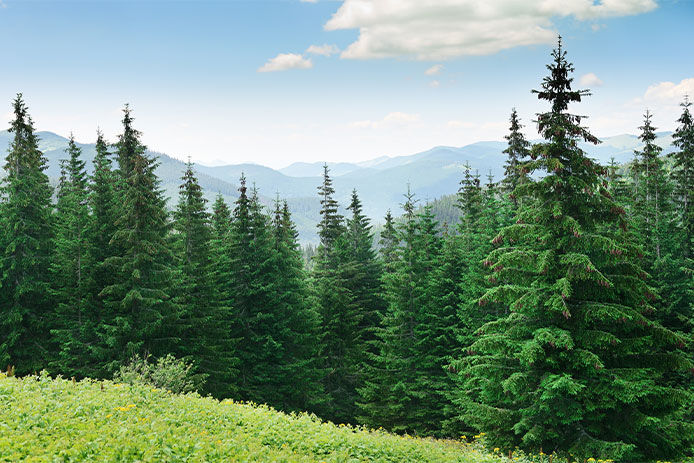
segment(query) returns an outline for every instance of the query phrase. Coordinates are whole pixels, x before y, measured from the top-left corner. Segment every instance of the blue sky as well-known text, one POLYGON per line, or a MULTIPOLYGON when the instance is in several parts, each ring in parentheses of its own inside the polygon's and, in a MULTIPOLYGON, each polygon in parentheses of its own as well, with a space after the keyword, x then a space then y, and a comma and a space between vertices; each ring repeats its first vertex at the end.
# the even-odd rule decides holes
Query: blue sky
POLYGON ((575 79, 591 88, 595 94, 573 110, 591 117, 586 122, 599 137, 636 132, 645 108, 653 110, 655 123, 661 130, 673 130, 683 93, 694 94, 694 53, 691 48, 694 2, 686 0, 546 0, 534 2, 516 0, 476 1, 472 0, 216 1, 66 1, 0 0, 0 40, 4 51, 0 71, 0 124, 8 122, 11 98, 23 91, 38 128, 66 135, 72 131, 80 142, 92 142, 98 125, 113 140, 118 132, 122 105, 128 101, 135 111, 136 123, 149 147, 182 159, 188 156, 204 163, 253 162, 279 168, 295 161, 361 161, 379 156, 409 154, 439 145, 460 146, 480 140, 499 139, 506 133, 509 111, 515 106, 526 123, 528 136, 536 137, 532 117, 544 107, 530 92, 542 79, 556 33, 561 33, 576 70, 575 79))

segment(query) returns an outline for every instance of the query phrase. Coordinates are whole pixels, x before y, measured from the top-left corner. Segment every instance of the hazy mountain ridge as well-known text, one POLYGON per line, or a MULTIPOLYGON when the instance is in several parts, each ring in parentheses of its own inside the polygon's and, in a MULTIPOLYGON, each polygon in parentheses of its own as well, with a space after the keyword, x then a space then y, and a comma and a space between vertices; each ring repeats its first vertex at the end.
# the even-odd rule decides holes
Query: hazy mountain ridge
MULTIPOLYGON (((347 206, 352 189, 356 189, 363 201, 365 213, 378 223, 389 208, 397 215, 408 185, 422 203, 456 192, 467 161, 484 178, 490 170, 497 180, 503 175, 506 143, 501 141, 483 141, 460 147, 438 146, 424 152, 394 157, 382 156, 373 160, 356 163, 329 163, 338 201, 343 207, 347 206)), ((322 180, 323 163, 298 162, 278 170, 256 164, 234 164, 218 166, 195 165, 205 195, 211 203, 218 192, 231 204, 237 196, 237 183, 242 173, 246 176, 248 183, 257 187, 264 203, 270 206, 277 196, 289 202, 302 242, 317 242, 316 225, 319 220, 319 203, 316 191, 322 180)), ((603 139, 603 143, 597 146, 583 144, 582 149, 605 165, 613 156, 620 164, 633 159, 633 151, 641 146, 638 137, 629 133, 603 139)), ((149 151, 151 155, 158 155, 160 164, 157 170, 171 207, 175 206, 184 163, 165 154, 149 151)), ((59 160, 66 157, 64 150, 68 139, 51 132, 38 132, 41 147, 49 161, 48 175, 55 181, 59 176, 59 160)), ((664 148, 663 154, 671 152, 672 132, 659 132, 657 143, 664 148)), ((80 144, 89 170, 95 153, 94 144, 80 144)), ((0 150, 5 153, 12 137, 7 131, 0 131, 0 150)))

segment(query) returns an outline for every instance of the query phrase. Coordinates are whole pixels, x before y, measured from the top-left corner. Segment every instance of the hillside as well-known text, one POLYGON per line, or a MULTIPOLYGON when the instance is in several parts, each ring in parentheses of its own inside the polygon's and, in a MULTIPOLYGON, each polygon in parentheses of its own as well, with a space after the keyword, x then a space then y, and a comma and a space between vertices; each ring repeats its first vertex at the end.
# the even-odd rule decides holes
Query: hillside
MULTIPOLYGON (((505 141, 484 141, 460 147, 439 146, 426 151, 409 155, 391 157, 385 156, 359 163, 329 163, 338 201, 342 207, 347 206, 352 189, 356 189, 362 198, 368 198, 364 203, 364 213, 378 224, 389 208, 397 216, 408 185, 421 202, 430 201, 456 192, 466 161, 484 177, 490 170, 497 179, 503 175, 505 141)), ((258 188, 263 203, 270 207, 277 195, 288 200, 302 244, 317 242, 316 225, 319 220, 319 204, 316 187, 321 184, 322 164, 298 162, 278 170, 255 164, 235 164, 216 166, 195 165, 201 185, 208 200, 212 201, 217 193, 221 193, 227 202, 233 202, 237 196, 236 185, 242 173, 258 188)), ((603 139, 603 143, 597 146, 583 144, 582 149, 605 165, 613 156, 620 164, 633 159, 633 151, 641 146, 637 136, 625 134, 603 139)), ((157 171, 169 201, 169 207, 174 207, 184 163, 165 154, 150 152, 159 156, 160 165, 157 171)), ((67 144, 67 139, 51 132, 39 132, 40 146, 49 160, 48 174, 55 184, 59 175, 59 160, 65 157, 64 149, 67 144)), ((672 151, 670 132, 661 132, 657 141, 665 154, 672 151)), ((89 169, 95 153, 93 144, 80 144, 89 169)), ((8 131, 0 131, 0 152, 5 152, 11 139, 8 131)))
POLYGON ((383 432, 323 423, 310 415, 288 415, 260 406, 203 398, 196 394, 176 395, 152 388, 86 380, 78 382, 41 376, 9 378, 0 373, 0 461, 135 461, 150 462, 173 461, 224 462, 443 462, 478 463, 502 462, 502 458, 482 452, 480 446, 451 441, 440 441, 397 436, 383 432))

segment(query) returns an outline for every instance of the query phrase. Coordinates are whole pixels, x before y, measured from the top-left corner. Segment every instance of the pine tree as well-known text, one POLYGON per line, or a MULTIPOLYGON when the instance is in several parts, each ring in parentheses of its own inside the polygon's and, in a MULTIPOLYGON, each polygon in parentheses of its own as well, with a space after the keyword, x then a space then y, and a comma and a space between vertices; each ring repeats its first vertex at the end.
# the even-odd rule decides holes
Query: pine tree
POLYGON ((320 409, 325 400, 321 381, 324 373, 320 365, 318 354, 319 327, 320 319, 311 302, 301 251, 298 242, 298 234, 292 221, 287 202, 281 203, 276 201, 272 225, 273 229, 274 263, 272 272, 274 299, 273 311, 276 325, 273 329, 277 339, 282 343, 282 357, 280 362, 271 367, 278 383, 278 392, 281 398, 276 406, 287 411, 316 411, 320 409))
POLYGON ((626 179, 623 171, 626 170, 624 166, 620 166, 616 161, 614 157, 612 157, 608 166, 606 179, 608 182, 608 193, 611 195, 615 202, 625 209, 627 217, 631 217, 633 212, 633 189, 631 184, 626 179))
POLYGON ((357 307, 360 322, 357 335, 358 341, 361 345, 360 350, 364 353, 371 348, 374 338, 374 328, 379 325, 385 311, 385 303, 382 297, 381 275, 382 271, 381 264, 373 247, 373 235, 370 220, 363 214, 362 205, 355 189, 352 194, 350 204, 347 208, 352 214, 346 221, 346 229, 340 241, 341 265, 341 270, 351 296, 352 304, 357 307))
POLYGON ((396 258, 396 251, 398 243, 398 239, 394 223, 394 220, 390 210, 388 210, 384 219, 385 221, 383 228, 380 235, 379 245, 380 245, 379 253, 384 265, 384 271, 388 271, 389 267, 396 258))
POLYGON ((533 198, 533 207, 521 207, 516 224, 504 228, 493 241, 498 247, 487 256, 488 265, 495 272, 488 278, 492 286, 479 301, 480 306, 497 301, 508 306, 508 315, 481 327, 481 336, 470 348, 472 354, 460 363, 476 388, 464 417, 487 435, 489 444, 508 450, 517 446, 531 450, 626 460, 678 454, 691 434, 691 426, 677 420, 677 414, 688 397, 683 389, 663 384, 663 373, 692 364, 674 350, 683 339, 649 318, 651 292, 638 265, 637 249, 620 231, 625 211, 611 199, 600 177, 607 173, 578 147, 578 140, 599 143, 581 124, 582 117, 567 113, 568 104, 581 101, 589 91, 571 89, 573 66, 567 62, 560 40, 537 97, 551 103, 551 111, 538 115, 538 129, 546 141, 533 149, 529 170, 546 174, 540 180, 517 187, 516 192, 533 198))
POLYGON ((461 214, 461 219, 458 225, 458 233, 449 237, 446 241, 441 269, 441 273, 448 276, 448 284, 440 284, 444 288, 450 288, 447 295, 442 291, 442 303, 457 306, 456 336, 457 344, 448 357, 451 362, 449 366, 455 385, 447 391, 452 407, 444 427, 450 435, 458 435, 471 429, 460 411, 465 409, 470 399, 468 392, 474 389, 474 385, 467 384, 467 378, 458 374, 455 360, 467 354, 470 345, 474 342, 477 331, 483 324, 499 318, 497 307, 491 306, 480 307, 474 302, 486 292, 485 272, 482 260, 491 249, 491 240, 496 233, 497 219, 497 202, 493 180, 489 180, 486 190, 482 189, 478 175, 472 175, 467 163, 457 196, 457 205, 461 214))
POLYGON ((40 370, 46 367, 55 356, 55 348, 48 335, 52 311, 54 306, 50 296, 50 259, 53 237, 51 209, 52 190, 45 172, 47 160, 38 147, 38 139, 34 131, 33 122, 20 93, 13 102, 14 118, 11 122, 9 131, 14 135, 6 159, 5 174, 0 191, 3 200, 0 205, 0 365, 16 366, 16 374, 21 375, 40 370))
POLYGON ((505 165, 504 178, 502 182, 502 192, 510 198, 513 204, 514 209, 518 206, 518 202, 514 192, 517 186, 521 184, 527 180, 527 173, 522 163, 529 157, 529 150, 530 144, 525 138, 521 130, 523 126, 520 122, 516 109, 513 107, 510 119, 510 133, 504 137, 508 142, 508 146, 503 152, 507 154, 507 158, 505 165))
POLYGON ((84 161, 80 158, 82 153, 71 134, 66 151, 70 158, 64 163, 65 177, 60 183, 55 221, 56 225, 55 251, 52 258, 53 288, 52 293, 57 304, 52 333, 60 350, 54 369, 66 376, 93 376, 96 372, 90 353, 90 347, 96 340, 96 315, 91 291, 92 257, 92 244, 89 233, 90 220, 88 180, 84 161))
POLYGON ((668 229, 671 219, 670 214, 670 200, 671 191, 663 161, 660 157, 662 148, 655 144, 656 137, 655 128, 651 123, 651 113, 647 110, 644 116, 644 124, 640 127, 641 133, 639 139, 645 144, 640 151, 635 151, 635 159, 632 165, 632 169, 637 187, 635 193, 634 213, 636 229, 642 240, 641 244, 648 257, 647 270, 651 270, 655 260, 660 259, 663 253, 664 241, 670 233, 668 229))
POLYGON ((679 214, 678 225, 681 242, 680 247, 681 255, 686 259, 692 259, 692 243, 694 239, 694 207, 692 195, 694 188, 694 120, 690 111, 692 104, 686 97, 681 105, 683 109, 682 114, 678 120, 679 126, 673 135, 673 143, 678 150, 670 155, 673 161, 673 167, 672 174, 675 185, 675 196, 679 214))
POLYGON ((321 214, 321 220, 318 225, 320 242, 322 249, 326 252, 330 251, 334 243, 337 239, 344 231, 343 216, 338 213, 338 204, 333 195, 335 193, 329 173, 329 168, 326 163, 324 166, 323 181, 322 185, 318 187, 321 207, 320 216, 321 214))
POLYGON ((120 180, 122 189, 119 193, 120 204, 115 232, 111 242, 118 251, 118 255, 107 258, 106 265, 116 270, 115 281, 100 293, 104 297, 107 314, 104 319, 103 342, 111 352, 111 360, 105 364, 106 371, 113 371, 133 355, 149 353, 156 357, 172 352, 180 334, 178 324, 179 310, 172 300, 170 292, 173 280, 172 257, 168 236, 170 225, 166 208, 166 201, 159 186, 160 182, 155 173, 157 162, 145 153, 146 148, 140 141, 140 132, 133 128, 131 111, 127 105, 124 110, 123 131, 116 146, 118 154, 120 180))
POLYGON ((210 247, 212 238, 212 229, 210 223, 210 216, 206 210, 206 201, 191 162, 187 162, 179 190, 179 200, 174 215, 175 243, 174 247, 178 263, 176 292, 177 296, 177 303, 181 308, 182 341, 178 353, 184 358, 189 358, 197 364, 197 372, 206 376, 205 391, 216 397, 229 397, 234 391, 230 388, 238 361, 234 355, 228 332, 223 328, 228 320, 228 311, 222 306, 212 273, 212 252, 210 247))
POLYGON ((237 347, 237 354, 239 358, 239 372, 236 380, 239 396, 243 399, 280 407, 284 398, 283 391, 279 390, 281 383, 275 369, 277 365, 282 363, 282 343, 278 338, 285 333, 275 333, 277 315, 274 311, 274 299, 272 267, 274 258, 270 219, 262 210, 255 188, 248 196, 245 175, 240 178, 239 197, 235 203, 227 245, 227 251, 230 262, 230 272, 226 275, 228 288, 228 306, 234 309, 235 320, 233 333, 240 341, 237 347))
POLYGON ((106 377, 110 373, 104 369, 104 364, 112 359, 112 353, 110 349, 103 341, 107 327, 106 321, 110 319, 106 311, 101 293, 105 288, 115 283, 116 268, 111 264, 110 258, 117 255, 116 248, 111 241, 116 231, 116 221, 118 217, 118 206, 116 194, 117 179, 113 168, 108 145, 99 129, 95 146, 96 153, 93 162, 93 172, 89 186, 89 199, 91 214, 87 229, 92 264, 89 278, 90 286, 91 311, 93 318, 96 340, 85 347, 84 355, 88 355, 91 359, 92 371, 89 376, 96 377, 106 377))
POLYGON ((378 350, 369 363, 369 374, 364 386, 359 389, 362 420, 373 426, 383 426, 395 432, 407 432, 425 435, 438 434, 447 400, 442 391, 446 389, 447 376, 444 370, 445 360, 439 349, 447 346, 447 327, 451 317, 442 316, 434 302, 434 295, 430 282, 440 259, 441 241, 430 207, 426 206, 420 214, 416 213, 414 195, 408 191, 404 205, 403 222, 397 225, 397 258, 389 266, 391 271, 384 273, 385 296, 388 304, 382 326, 378 331, 378 350))
POLYGON ((334 191, 327 164, 325 165, 322 185, 318 187, 321 206, 321 220, 318 226, 320 242, 317 250, 313 275, 313 288, 318 311, 321 321, 320 357, 322 362, 322 367, 326 372, 323 383, 327 399, 323 416, 337 423, 355 422, 357 393, 359 387, 361 362, 363 354, 359 340, 359 329, 362 323, 359 308, 354 302, 344 268, 344 254, 340 251, 344 242, 340 243, 345 232, 343 218, 338 212, 338 204, 334 197, 334 191))

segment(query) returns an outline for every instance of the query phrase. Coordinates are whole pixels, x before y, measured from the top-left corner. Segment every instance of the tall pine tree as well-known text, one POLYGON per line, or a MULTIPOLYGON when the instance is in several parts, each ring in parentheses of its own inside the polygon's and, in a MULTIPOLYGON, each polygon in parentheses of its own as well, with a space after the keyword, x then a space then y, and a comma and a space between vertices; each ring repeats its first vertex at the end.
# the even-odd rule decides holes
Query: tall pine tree
POLYGON ((504 178, 502 182, 502 192, 510 197, 515 209, 518 205, 518 201, 514 193, 517 186, 527 180, 527 172, 523 166, 523 162, 528 159, 530 143, 525 138, 521 130, 523 126, 520 122, 516 109, 513 107, 510 119, 510 133, 504 137, 508 142, 507 148, 503 151, 507 156, 504 168, 504 178))
POLYGON ((155 171, 158 162, 146 154, 146 149, 140 140, 141 134, 132 125, 133 119, 130 109, 126 104, 123 120, 123 131, 116 146, 118 155, 120 182, 118 217, 115 224, 117 228, 111 241, 118 250, 118 255, 108 258, 105 264, 114 269, 116 280, 101 292, 105 300, 106 314, 103 322, 102 341, 111 353, 111 358, 106 364, 106 370, 113 371, 133 355, 149 353, 155 356, 161 356, 174 351, 180 334, 178 323, 179 310, 172 300, 171 291, 173 280, 172 255, 168 238, 170 228, 165 198, 155 171))
POLYGON ((223 306, 212 273, 213 262, 211 249, 212 231, 209 214, 206 210, 206 201, 191 163, 187 162, 179 190, 179 200, 174 215, 175 243, 174 247, 177 263, 176 303, 181 307, 181 324, 182 332, 180 346, 177 350, 180 355, 197 363, 197 373, 206 375, 205 390, 217 397, 228 397, 235 391, 229 387, 233 384, 233 378, 238 361, 234 354, 228 331, 224 328, 228 318, 228 312, 223 306))
POLYGON ((619 229, 624 223, 624 210, 611 199, 602 182, 603 168, 588 158, 578 145, 579 140, 598 144, 598 140, 580 125, 582 117, 568 113, 569 103, 581 101, 588 91, 571 89, 573 66, 568 62, 560 40, 537 97, 550 103, 552 110, 538 115, 538 129, 546 141, 533 149, 527 169, 545 174, 540 180, 520 186, 516 191, 533 199, 533 207, 524 206, 519 212, 517 223, 503 229, 493 241, 498 247, 486 258, 494 272, 488 279, 493 285, 478 302, 480 306, 498 301, 507 305, 509 314, 480 328, 482 335, 470 348, 474 355, 466 358, 464 374, 472 376, 478 390, 465 415, 467 421, 489 435, 489 444, 509 450, 517 446, 530 450, 629 460, 676 454, 683 450, 683 441, 692 435, 690 427, 676 418, 687 396, 683 389, 663 384, 663 373, 692 364, 674 350, 683 339, 649 318, 651 293, 638 266, 638 251, 619 229))
POLYGON ((89 231, 90 220, 88 180, 85 163, 81 158, 82 152, 71 134, 66 151, 70 158, 65 162, 65 178, 61 183, 59 188, 56 217, 56 231, 55 250, 52 261, 53 281, 53 294, 57 303, 54 327, 52 333, 60 350, 56 363, 55 370, 66 376, 94 376, 97 372, 90 353, 90 347, 96 340, 95 331, 97 322, 93 298, 91 278, 92 274, 92 243, 89 231))
POLYGON ((38 139, 34 131, 33 123, 21 94, 18 94, 13 103, 14 118, 11 122, 9 131, 13 136, 6 158, 5 175, 0 192, 2 199, 0 208, 0 366, 15 365, 17 374, 25 374, 45 368, 56 355, 49 333, 54 304, 50 295, 50 260, 53 243, 51 204, 52 189, 46 174, 47 160, 38 147, 38 139))

